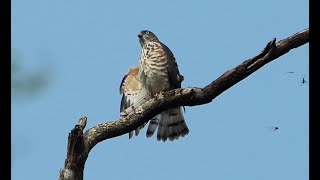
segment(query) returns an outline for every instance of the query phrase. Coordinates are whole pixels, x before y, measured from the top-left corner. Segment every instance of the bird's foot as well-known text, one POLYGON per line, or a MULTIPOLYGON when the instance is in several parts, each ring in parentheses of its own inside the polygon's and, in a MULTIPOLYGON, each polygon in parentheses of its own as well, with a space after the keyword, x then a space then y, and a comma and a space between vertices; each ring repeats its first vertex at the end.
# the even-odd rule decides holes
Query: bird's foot
POLYGON ((155 96, 159 97, 157 98, 160 99, 164 98, 163 92, 161 90, 160 92, 155 94, 155 96))
POLYGON ((136 115, 137 114, 141 114, 143 111, 143 110, 142 106, 138 106, 135 110, 136 115))

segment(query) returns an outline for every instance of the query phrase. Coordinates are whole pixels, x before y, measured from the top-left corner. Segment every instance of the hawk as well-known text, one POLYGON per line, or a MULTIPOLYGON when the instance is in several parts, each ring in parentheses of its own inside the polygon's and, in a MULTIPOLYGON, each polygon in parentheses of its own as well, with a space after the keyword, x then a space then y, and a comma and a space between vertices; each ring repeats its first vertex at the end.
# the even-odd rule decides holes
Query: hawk
MULTIPOLYGON (((184 78, 180 73, 174 56, 170 49, 158 39, 156 35, 150 31, 144 30, 138 33, 139 40, 142 50, 141 50, 139 76, 141 87, 150 94, 151 98, 160 93, 177 88, 181 88, 181 83, 184 78)), ((174 108, 164 111, 160 113, 158 130, 157 133, 157 138, 160 142, 160 140, 165 141, 168 139, 172 141, 179 138, 179 137, 183 137, 189 133, 189 130, 185 122, 181 105, 180 107, 174 108)), ((149 124, 147 132, 147 137, 151 137, 156 129, 149 124)))
MULTIPOLYGON (((139 78, 138 74, 139 70, 139 66, 132 66, 128 71, 126 75, 123 78, 121 82, 120 89, 120 94, 122 94, 122 98, 120 106, 120 113, 131 107, 138 106, 139 104, 145 102, 142 100, 144 100, 149 96, 148 92, 143 89, 142 88, 139 78)), ((149 125, 150 129, 150 130, 155 131, 156 127, 157 127, 158 123, 157 117, 153 117, 155 118, 152 118, 149 125)), ((144 127, 146 123, 141 126, 135 130, 135 135, 137 136, 142 128, 144 127)), ((133 135, 133 131, 129 133, 129 139, 131 139, 133 135)))

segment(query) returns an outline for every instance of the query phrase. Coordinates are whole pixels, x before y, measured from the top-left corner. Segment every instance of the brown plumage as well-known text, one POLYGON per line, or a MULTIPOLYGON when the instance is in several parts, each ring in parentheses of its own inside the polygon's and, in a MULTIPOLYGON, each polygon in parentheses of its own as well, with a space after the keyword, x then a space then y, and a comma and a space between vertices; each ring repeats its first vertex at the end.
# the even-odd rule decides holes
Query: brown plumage
MULTIPOLYGON (((165 45, 159 41, 155 34, 150 31, 144 30, 138 34, 139 39, 142 49, 140 59, 139 79, 141 83, 141 88, 143 89, 153 97, 157 94, 170 90, 181 87, 181 82, 183 81, 183 77, 180 73, 174 56, 170 49, 165 45)), ((166 141, 167 139, 174 140, 184 136, 188 134, 189 130, 185 122, 181 106, 176 108, 173 108, 163 112, 160 115, 159 124, 157 134, 157 139, 159 140, 166 141)), ((147 137, 149 137, 153 134, 156 129, 150 123, 148 129, 147 133, 147 137)))
MULTIPOLYGON (((129 69, 127 73, 124 77, 121 82, 120 89, 120 94, 122 94, 122 98, 120 108, 120 112, 124 112, 127 109, 132 106, 137 106, 142 103, 146 100, 148 99, 148 92, 143 89, 142 88, 139 78, 138 74, 139 70, 139 66, 134 66, 129 69)), ((137 136, 142 128, 146 125, 144 124, 135 130, 135 135, 137 136)), ((150 123, 155 124, 159 123, 155 116, 150 122, 150 123)), ((130 139, 133 135, 133 131, 129 133, 129 137, 130 139)))

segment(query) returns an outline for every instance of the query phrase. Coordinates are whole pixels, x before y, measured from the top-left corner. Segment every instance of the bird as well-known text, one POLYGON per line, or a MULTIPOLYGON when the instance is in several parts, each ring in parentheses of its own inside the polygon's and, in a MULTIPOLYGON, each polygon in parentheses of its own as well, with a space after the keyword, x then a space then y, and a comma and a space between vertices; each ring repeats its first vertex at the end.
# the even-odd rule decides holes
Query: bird
MULTIPOLYGON (((148 30, 143 30, 138 33, 139 42, 141 46, 140 67, 138 74, 141 83, 141 87, 150 94, 151 98, 161 94, 166 91, 173 90, 171 89, 181 88, 181 83, 185 78, 180 74, 176 60, 173 53, 166 45, 162 43, 154 33, 148 30)), ((160 141, 160 140, 165 141, 168 139, 171 141, 176 140, 187 135, 189 131, 184 118, 182 108, 181 106, 174 108, 161 112, 159 117, 159 121, 157 133, 157 140, 160 141)), ((156 129, 150 122, 147 131, 147 137, 151 137, 156 129)))
MULTIPOLYGON (((124 112, 125 112, 125 110, 133 106, 137 106, 144 102, 147 98, 149 94, 143 89, 142 88, 138 74, 140 66, 131 66, 125 76, 123 78, 120 85, 120 94, 122 94, 122 97, 120 107, 120 114, 124 112)), ((156 128, 158 124, 158 120, 156 115, 155 117, 150 120, 150 123, 155 125, 155 129, 156 128)), ((135 130, 135 134, 137 137, 140 131, 146 124, 147 123, 145 123, 139 127, 135 130)), ((133 131, 129 132, 129 139, 131 139, 133 135, 133 131)))

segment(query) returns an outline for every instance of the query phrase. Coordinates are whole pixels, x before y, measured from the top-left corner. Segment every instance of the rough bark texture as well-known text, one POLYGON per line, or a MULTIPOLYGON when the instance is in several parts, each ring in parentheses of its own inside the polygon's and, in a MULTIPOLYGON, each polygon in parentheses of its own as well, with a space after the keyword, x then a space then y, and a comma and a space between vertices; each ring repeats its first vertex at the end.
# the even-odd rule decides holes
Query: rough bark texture
POLYGON ((59 180, 82 180, 83 176, 84 166, 91 149, 98 143, 104 140, 122 135, 134 130, 162 111, 179 106, 193 106, 210 103, 213 99, 229 88, 242 80, 266 64, 274 60, 293 49, 303 45, 309 42, 309 29, 306 29, 278 42, 274 39, 268 43, 264 49, 258 55, 243 62, 234 68, 226 72, 217 79, 212 82, 204 88, 190 87, 182 89, 177 89, 166 92, 135 107, 128 109, 125 116, 120 119, 95 125, 83 133, 83 131, 86 125, 87 118, 85 117, 80 118, 79 122, 69 134, 67 150, 67 156, 64 168, 60 170, 59 180))

